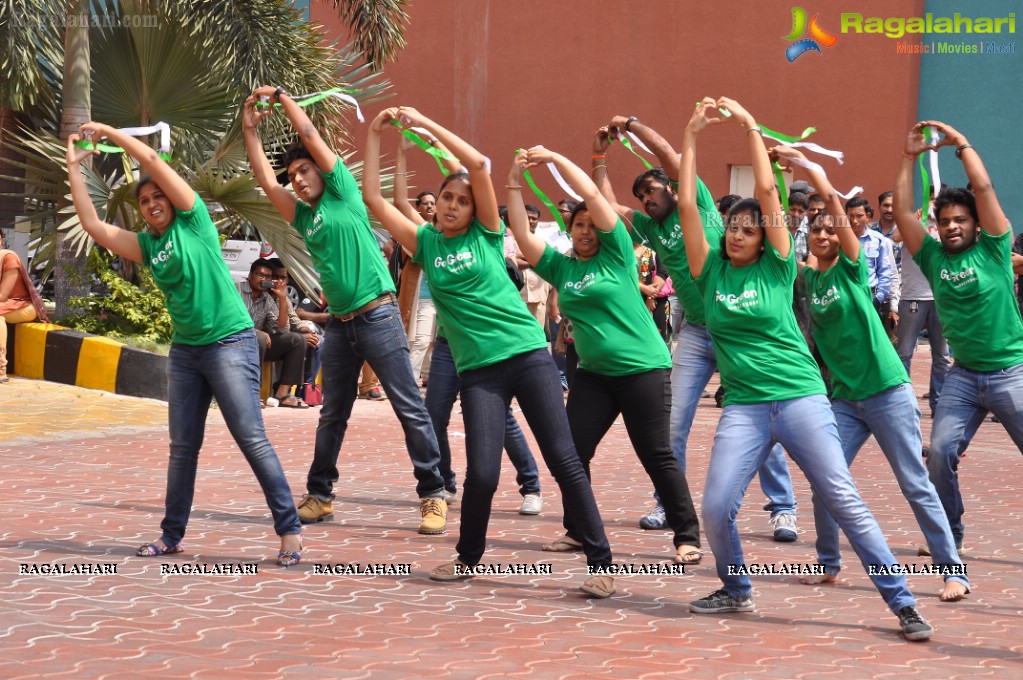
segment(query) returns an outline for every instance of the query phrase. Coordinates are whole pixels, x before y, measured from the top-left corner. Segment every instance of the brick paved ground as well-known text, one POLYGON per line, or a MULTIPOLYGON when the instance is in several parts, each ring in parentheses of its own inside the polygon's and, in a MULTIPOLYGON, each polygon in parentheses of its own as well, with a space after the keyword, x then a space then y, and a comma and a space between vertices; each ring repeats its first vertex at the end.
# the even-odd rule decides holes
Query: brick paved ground
MULTIPOLYGON (((937 633, 929 643, 907 644, 897 633, 897 624, 858 565, 848 563, 839 585, 807 587, 788 576, 755 576, 756 613, 695 617, 685 604, 717 588, 712 556, 683 576, 620 576, 615 598, 590 601, 577 591, 586 567, 582 556, 540 553, 539 546, 560 533, 558 494, 544 471, 546 510, 538 519, 517 516, 518 497, 508 464, 496 501, 486 562, 551 564, 552 576, 489 576, 450 585, 427 580, 429 568, 452 557, 459 522, 456 504, 446 536, 420 537, 410 466, 389 404, 358 401, 343 454, 337 521, 307 528, 308 562, 284 571, 273 564, 277 540, 257 485, 215 413, 208 429, 185 553, 166 559, 133 558, 134 546, 156 538, 161 516, 167 445, 164 404, 14 378, 0 393, 0 678, 113 678, 136 676, 212 678, 345 677, 647 677, 684 672, 706 678, 880 677, 1023 678, 1023 501, 1016 491, 1023 463, 1001 426, 985 422, 961 469, 968 513, 967 564, 976 591, 960 604, 941 604, 938 576, 914 576, 910 582, 937 633), (316 563, 410 564, 409 576, 346 576, 314 573, 316 563), (161 565, 257 563, 255 575, 161 575, 161 565), (61 575, 19 574, 41 565, 116 565, 116 575, 61 575)), ((649 504, 649 485, 617 423, 594 464, 595 489, 618 563, 665 564, 672 553, 668 533, 639 531, 635 522, 649 504)), ((871 443, 861 454, 853 473, 899 559, 912 563, 921 537, 878 449, 871 443)), ((755 483, 739 519, 749 563, 814 563, 808 484, 793 467, 803 531, 795 544, 773 543, 755 483)), ((317 411, 266 410, 267 425, 297 495, 303 490, 317 411)), ((706 399, 700 409, 690 451, 690 484, 700 492, 718 410, 706 399)), ((452 422, 457 459, 463 460, 459 416, 452 422)), ((913 376, 922 381, 927 368, 926 347, 913 376)))

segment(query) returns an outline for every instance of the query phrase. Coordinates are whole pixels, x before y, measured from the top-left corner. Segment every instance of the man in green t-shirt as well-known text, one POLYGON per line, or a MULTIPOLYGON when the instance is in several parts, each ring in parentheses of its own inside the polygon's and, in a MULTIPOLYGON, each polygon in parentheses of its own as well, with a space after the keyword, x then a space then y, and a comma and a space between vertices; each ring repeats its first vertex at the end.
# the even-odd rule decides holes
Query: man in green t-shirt
POLYGON ((946 512, 957 547, 962 550, 964 508, 956 471, 963 452, 989 411, 997 417, 1023 453, 1023 361, 1023 321, 1014 297, 1011 249, 1011 229, 980 156, 963 134, 939 121, 918 122, 909 132, 896 184, 894 207, 896 221, 906 248, 931 284, 937 309, 955 360, 948 373, 934 415, 927 469, 946 512), (945 146, 954 147, 973 189, 947 189, 940 192, 933 203, 941 243, 929 238, 913 207, 913 170, 918 154, 945 146), (943 135, 938 143, 929 143, 924 135, 927 126, 943 135))
MULTIPOLYGON (((703 297, 690 273, 679 220, 677 189, 679 173, 679 155, 663 137, 634 117, 614 116, 608 125, 598 130, 593 147, 593 179, 630 229, 634 241, 647 243, 658 255, 667 269, 685 313, 685 322, 672 357, 671 387, 672 397, 669 428, 672 450, 685 473, 687 442, 699 402, 717 366, 715 351, 705 324, 703 297), (656 155, 663 167, 653 168, 638 176, 633 185, 633 194, 643 205, 644 211, 634 210, 618 203, 607 179, 606 156, 612 137, 632 133, 656 155)), ((763 508, 769 512, 775 541, 796 541, 796 502, 783 448, 776 445, 760 470, 759 476, 762 489, 769 501, 763 508)), ((698 179, 698 206, 710 244, 718 244, 723 233, 721 216, 707 187, 698 179)), ((639 521, 643 529, 662 529, 666 527, 664 509, 659 500, 654 508, 639 521)))
POLYGON ((303 110, 282 87, 263 86, 246 99, 243 121, 244 138, 254 175, 275 208, 302 235, 317 271, 331 317, 326 328, 322 359, 324 398, 316 435, 314 458, 307 479, 307 493, 298 507, 300 519, 305 524, 333 518, 333 486, 338 478, 337 460, 356 396, 359 371, 368 360, 377 374, 402 425, 417 484, 423 518, 418 532, 437 535, 445 531, 447 510, 439 467, 440 453, 435 433, 412 372, 407 342, 396 302, 395 288, 371 228, 358 184, 338 156, 327 145, 303 110), (294 194, 280 185, 264 151, 257 129, 258 123, 272 112, 277 103, 299 134, 301 145, 288 152, 284 163, 294 194))

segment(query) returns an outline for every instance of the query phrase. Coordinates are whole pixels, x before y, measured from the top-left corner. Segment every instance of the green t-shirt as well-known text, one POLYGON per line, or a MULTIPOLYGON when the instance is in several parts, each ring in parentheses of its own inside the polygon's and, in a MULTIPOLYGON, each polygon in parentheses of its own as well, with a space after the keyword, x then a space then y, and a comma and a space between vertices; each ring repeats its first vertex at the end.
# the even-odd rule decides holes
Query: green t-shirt
POLYGON ((873 297, 869 285, 869 268, 862 248, 857 262, 853 262, 841 251, 835 265, 822 273, 807 266, 802 269, 813 327, 812 332, 821 356, 830 370, 834 398, 855 401, 864 400, 892 387, 909 382, 909 377, 894 347, 888 338, 873 304, 873 297))
POLYGON ((299 199, 292 225, 302 237, 320 278, 320 284, 331 314, 338 315, 349 313, 387 292, 394 292, 395 288, 379 246, 370 226, 365 205, 358 184, 338 156, 332 172, 321 174, 325 183, 324 191, 315 209, 299 199))
POLYGON ((996 237, 980 230, 976 245, 959 254, 948 254, 940 242, 927 238, 913 258, 930 283, 943 329, 954 354, 955 361, 972 371, 989 372, 1003 369, 1023 363, 1023 324, 1013 290, 1013 276, 1011 260, 1011 231, 996 237))
POLYGON ((504 252, 504 229, 492 233, 474 218, 467 232, 450 238, 429 224, 418 228, 417 249, 412 261, 419 263, 428 281, 440 327, 448 341, 459 373, 488 366, 520 354, 547 346, 545 333, 527 308, 507 273, 504 252))
MULTIPOLYGON (((663 222, 659 222, 640 211, 633 211, 633 241, 645 242, 657 253, 672 279, 673 286, 685 312, 687 323, 702 325, 706 324, 703 296, 691 276, 679 216, 677 207, 663 222)), ((697 177, 697 205, 704 227, 704 231, 710 247, 708 259, 715 256, 719 249, 723 229, 722 220, 709 190, 701 180, 697 177)))
POLYGON ((585 261, 563 255, 549 244, 534 270, 557 289, 561 312, 572 321, 575 347, 580 359, 580 368, 604 375, 619 376, 672 367, 670 355, 638 290, 636 260, 631 241, 623 222, 619 220, 612 232, 597 230, 600 248, 595 256, 585 261))
POLYGON ((164 233, 158 237, 144 232, 137 235, 145 266, 151 269, 155 283, 164 294, 174 327, 172 342, 187 345, 207 345, 254 326, 223 259, 217 230, 202 199, 196 194, 192 211, 177 210, 175 219, 164 233))
POLYGON ((707 327, 711 334, 725 395, 724 404, 749 404, 785 400, 826 393, 819 369, 811 355, 793 313, 793 285, 797 274, 794 251, 785 260, 766 240, 765 249, 759 260, 744 267, 734 267, 717 253, 711 253, 696 284, 704 293, 707 327))

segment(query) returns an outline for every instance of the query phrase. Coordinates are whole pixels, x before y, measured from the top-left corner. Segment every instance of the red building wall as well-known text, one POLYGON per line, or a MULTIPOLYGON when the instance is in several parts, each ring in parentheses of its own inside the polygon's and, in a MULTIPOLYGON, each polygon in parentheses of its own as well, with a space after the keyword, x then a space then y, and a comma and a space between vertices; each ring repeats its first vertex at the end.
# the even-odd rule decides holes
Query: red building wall
MULTIPOLYGON (((723 0, 699 3, 684 0, 638 0, 628 3, 599 0, 411 0, 407 48, 384 69, 395 94, 385 105, 410 104, 465 138, 493 160, 495 185, 501 187, 515 148, 543 143, 588 168, 593 131, 615 114, 636 115, 677 146, 695 102, 704 95, 733 97, 745 105, 761 124, 793 134, 812 124, 820 130, 811 141, 846 152, 845 166, 820 158, 835 185, 844 190, 861 183, 872 203, 879 192, 891 188, 900 148, 916 112, 919 58, 896 54, 890 38, 840 33, 840 11, 856 11, 868 16, 921 16, 922 0, 877 0, 853 3, 855 8, 821 0, 801 3, 811 16, 818 11, 823 27, 840 36, 837 43, 820 54, 809 53, 790 63, 785 59, 786 36, 792 28, 791 2, 723 0)), ((741 129, 725 125, 701 135, 698 169, 716 197, 729 192, 730 166, 750 163, 741 129)), ((632 180, 644 167, 618 145, 608 163, 620 200, 627 202, 632 180)), ((415 182, 423 188, 436 188, 440 177, 428 160, 414 153, 410 165, 420 173, 415 182)), ((336 36, 339 25, 327 3, 313 3, 311 18, 336 36)), ((560 192, 544 171, 536 173, 539 183, 556 199, 560 192)), ((363 140, 364 130, 355 130, 355 140, 363 140)), ((384 103, 365 113, 374 115, 384 103)))

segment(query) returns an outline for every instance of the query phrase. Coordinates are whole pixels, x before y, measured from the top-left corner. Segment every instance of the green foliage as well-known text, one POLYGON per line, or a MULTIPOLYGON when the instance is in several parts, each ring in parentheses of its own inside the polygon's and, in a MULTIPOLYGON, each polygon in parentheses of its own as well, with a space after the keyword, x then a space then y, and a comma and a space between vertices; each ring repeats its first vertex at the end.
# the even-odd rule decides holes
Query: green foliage
POLYGON ((155 343, 169 343, 173 331, 173 327, 163 294, 156 286, 148 269, 138 271, 139 285, 135 285, 119 276, 110 266, 111 257, 95 248, 90 254, 88 272, 97 275, 109 291, 109 295, 72 298, 69 307, 79 311, 59 321, 63 325, 79 330, 120 340, 129 337, 155 343))
MULTIPOLYGON (((279 84, 298 94, 344 86, 363 105, 388 95, 389 82, 367 62, 356 46, 360 40, 397 49, 403 29, 402 0, 374 0, 352 15, 353 44, 323 44, 321 29, 302 20, 290 0, 191 0, 187 2, 153 2, 149 0, 80 0, 100 15, 156 18, 155 26, 115 22, 90 29, 92 118, 117 127, 149 125, 161 120, 171 125, 172 166, 203 196, 220 230, 229 233, 237 229, 270 242, 304 288, 316 288, 316 276, 304 245, 256 186, 245 153, 239 114, 243 99, 256 85, 279 84), (372 40, 361 34, 366 31, 380 31, 372 40)), ((25 203, 17 212, 32 218, 36 265, 50 273, 57 259, 58 229, 77 254, 94 245, 67 204, 67 180, 63 146, 57 137, 61 119, 59 105, 44 98, 44 80, 60 93, 64 65, 60 47, 34 49, 30 33, 10 31, 0 24, 0 33, 20 42, 19 61, 37 53, 42 75, 33 76, 26 65, 11 72, 26 80, 10 96, 21 104, 26 87, 35 91, 42 112, 32 118, 33 129, 10 130, 10 138, 0 134, 0 150, 12 153, 0 176, 19 185, 17 193, 5 194, 25 203)), ((103 221, 134 231, 144 227, 133 198, 133 162, 113 155, 97 157, 84 171, 91 199, 103 221)), ((348 106, 331 97, 306 109, 328 143, 339 151, 352 141, 346 120, 348 106)), ((261 126, 261 136, 271 159, 296 136, 283 116, 273 116, 261 126)), ((13 6, 60 6, 51 10, 56 24, 68 7, 56 0, 14 0, 13 6)), ((7 94, 8 75, 0 71, 0 107, 7 94)), ((10 63, 0 44, 0 65, 10 63)), ((0 0, 0 18, 10 2, 0 0)), ((350 167, 358 179, 358 166, 350 167)))

